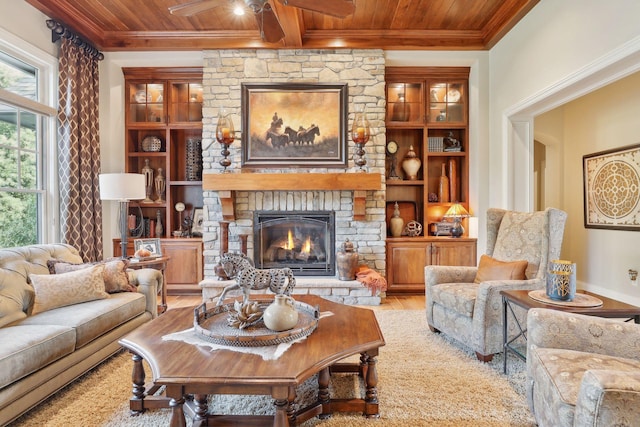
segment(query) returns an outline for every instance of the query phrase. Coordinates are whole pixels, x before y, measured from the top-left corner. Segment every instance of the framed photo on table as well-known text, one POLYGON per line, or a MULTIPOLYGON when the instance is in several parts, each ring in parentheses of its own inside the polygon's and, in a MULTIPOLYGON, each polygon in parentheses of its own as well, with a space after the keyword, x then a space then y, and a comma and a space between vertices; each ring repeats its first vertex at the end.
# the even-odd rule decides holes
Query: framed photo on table
POLYGON ((242 167, 274 168, 293 167, 347 167, 347 114, 348 84, 308 83, 242 83, 241 88, 242 112, 242 167))
POLYGON ((145 249, 151 252, 151 257, 158 257, 162 256, 162 251, 160 241, 161 240, 157 238, 152 239, 134 239, 134 251, 136 252, 140 249, 145 249))
POLYGON ((615 229, 633 231, 640 231, 640 144, 593 153, 583 156, 584 187, 584 228, 615 229))

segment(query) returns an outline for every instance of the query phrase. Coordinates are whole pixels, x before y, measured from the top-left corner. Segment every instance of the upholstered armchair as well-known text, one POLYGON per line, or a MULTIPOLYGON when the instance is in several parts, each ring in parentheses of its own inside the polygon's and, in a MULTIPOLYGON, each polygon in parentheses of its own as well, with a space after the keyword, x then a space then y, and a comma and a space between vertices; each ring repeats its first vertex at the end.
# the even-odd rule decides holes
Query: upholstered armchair
POLYGON ((527 374, 526 385, 528 401, 539 427, 600 426, 637 426, 640 419, 640 325, 615 320, 545 309, 530 309, 527 319, 528 338, 527 345, 527 374))
MULTIPOLYGON (((425 266, 426 313, 428 325, 433 332, 441 332, 470 347, 481 361, 490 362, 494 354, 503 351, 503 324, 501 290, 531 290, 544 288, 548 261, 559 258, 567 214, 561 210, 549 208, 543 211, 529 213, 492 209, 487 210, 487 249, 479 267, 449 266, 425 266), (520 273, 513 272, 518 267, 522 267, 520 273), (483 266, 485 259, 488 263, 487 268, 483 266), (497 264, 501 265, 496 269, 490 269, 497 264)), ((526 312, 516 307, 515 312, 522 325, 526 320, 526 312)), ((509 322, 509 326, 515 328, 515 322, 509 322)))

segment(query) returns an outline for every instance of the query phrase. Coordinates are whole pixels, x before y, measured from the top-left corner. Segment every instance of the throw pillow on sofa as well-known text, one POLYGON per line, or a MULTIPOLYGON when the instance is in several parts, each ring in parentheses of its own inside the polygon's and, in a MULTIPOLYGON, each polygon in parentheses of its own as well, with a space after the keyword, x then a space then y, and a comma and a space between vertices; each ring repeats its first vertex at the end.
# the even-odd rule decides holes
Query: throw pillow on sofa
POLYGON ((59 260, 47 260, 47 265, 51 274, 57 274, 89 268, 96 265, 105 265, 104 274, 105 289, 107 293, 125 292, 137 292, 136 287, 130 284, 127 272, 126 271, 129 263, 128 260, 119 259, 94 263, 74 264, 59 260))
POLYGON ((52 275, 48 274, 41 275, 37 274, 32 274, 29 276, 35 292, 35 300, 31 315, 57 308, 94 300, 108 298, 109 294, 105 290, 105 283, 103 277, 105 265, 97 265, 92 267, 66 273, 52 275))

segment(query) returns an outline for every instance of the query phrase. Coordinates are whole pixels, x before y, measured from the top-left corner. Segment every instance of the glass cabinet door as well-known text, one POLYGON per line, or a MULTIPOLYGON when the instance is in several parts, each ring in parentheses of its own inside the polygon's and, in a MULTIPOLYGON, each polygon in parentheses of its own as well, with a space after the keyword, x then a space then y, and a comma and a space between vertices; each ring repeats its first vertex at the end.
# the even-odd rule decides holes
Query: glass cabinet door
POLYGON ((388 83, 387 90, 387 121, 394 122, 422 122, 423 113, 422 100, 422 83, 394 83, 388 83))
POLYGON ((171 83, 171 100, 170 109, 172 122, 200 122, 202 118, 203 88, 202 84, 198 83, 188 83, 171 83))
POLYGON ((463 82, 433 82, 429 84, 428 93, 429 100, 428 119, 429 123, 437 123, 441 122, 452 123, 462 123, 466 121, 465 112, 466 111, 465 104, 466 100, 465 85, 463 82))
POLYGON ((128 112, 129 122, 148 123, 165 123, 164 102, 164 84, 160 83, 131 83, 129 86, 129 114, 128 112))

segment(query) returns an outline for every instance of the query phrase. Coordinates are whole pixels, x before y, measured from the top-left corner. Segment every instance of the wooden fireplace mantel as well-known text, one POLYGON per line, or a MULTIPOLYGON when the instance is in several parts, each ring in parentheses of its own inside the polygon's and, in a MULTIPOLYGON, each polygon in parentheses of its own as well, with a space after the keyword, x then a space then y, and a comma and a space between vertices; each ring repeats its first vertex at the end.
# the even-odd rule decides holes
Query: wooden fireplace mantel
POLYGON ((217 191, 221 202, 223 219, 230 221, 235 220, 235 191, 323 191, 346 190, 353 191, 353 206, 354 220, 364 220, 365 214, 366 190, 381 190, 382 182, 382 175, 377 173, 354 172, 356 173, 229 173, 203 174, 203 190, 210 191, 217 191))

